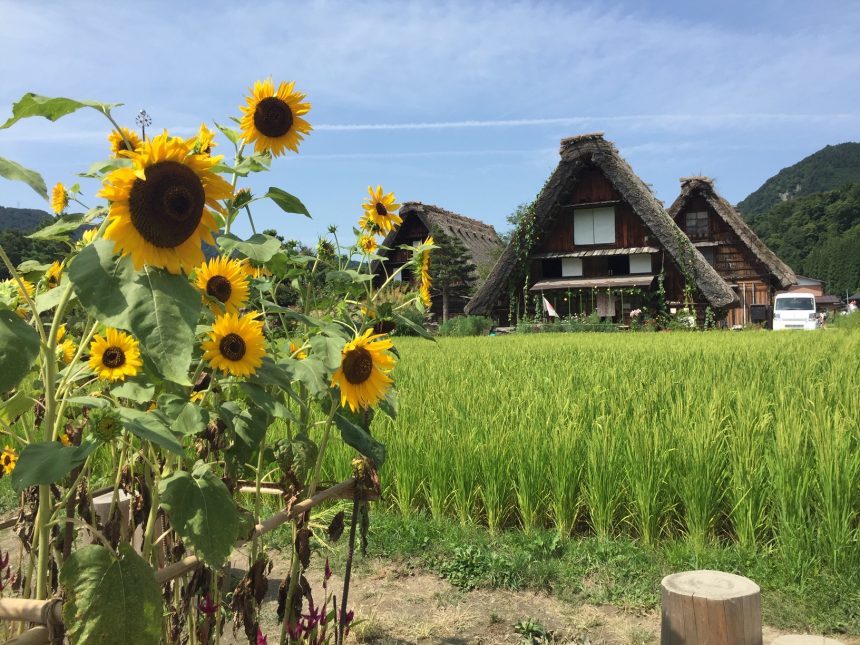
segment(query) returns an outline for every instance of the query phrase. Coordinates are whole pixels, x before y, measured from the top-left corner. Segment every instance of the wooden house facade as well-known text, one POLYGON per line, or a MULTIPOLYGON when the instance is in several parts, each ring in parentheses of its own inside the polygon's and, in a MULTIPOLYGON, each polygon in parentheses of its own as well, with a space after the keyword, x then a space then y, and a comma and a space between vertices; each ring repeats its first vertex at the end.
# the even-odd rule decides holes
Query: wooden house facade
POLYGON ((532 217, 521 223, 511 243, 495 265, 488 278, 466 306, 466 313, 491 315, 498 321, 511 323, 534 312, 535 304, 545 298, 561 316, 598 314, 601 319, 622 323, 629 322, 630 311, 645 306, 654 307, 658 298, 669 311, 690 305, 701 320, 707 307, 717 311, 732 306, 738 297, 696 248, 611 143, 598 133, 562 139, 560 153, 561 161, 534 204, 532 217))
MULTIPOLYGON (((469 252, 472 262, 477 266, 492 266, 501 251, 502 243, 494 228, 483 222, 448 211, 436 206, 417 202, 405 202, 399 212, 403 221, 400 226, 388 234, 382 244, 385 248, 378 251, 379 255, 387 258, 384 264, 376 263, 374 270, 381 278, 384 272, 392 273, 412 259, 412 252, 398 247, 403 246, 416 246, 425 240, 434 229, 441 229, 447 236, 458 238, 469 252)), ((468 298, 454 295, 449 298, 448 312, 451 316, 462 314, 468 298)), ((431 288, 432 302, 430 311, 438 320, 442 318, 442 299, 437 290, 431 288)), ((412 283, 415 279, 409 266, 400 273, 401 280, 412 283)), ((431 253, 431 266, 433 261, 433 254, 431 253)))
POLYGON ((725 310, 728 326, 743 326, 752 321, 751 306, 756 305, 772 305, 775 293, 788 289, 799 281, 793 271, 773 253, 749 227, 734 207, 717 193, 710 178, 698 176, 681 178, 681 193, 668 210, 668 214, 696 248, 737 295, 737 302, 725 310))

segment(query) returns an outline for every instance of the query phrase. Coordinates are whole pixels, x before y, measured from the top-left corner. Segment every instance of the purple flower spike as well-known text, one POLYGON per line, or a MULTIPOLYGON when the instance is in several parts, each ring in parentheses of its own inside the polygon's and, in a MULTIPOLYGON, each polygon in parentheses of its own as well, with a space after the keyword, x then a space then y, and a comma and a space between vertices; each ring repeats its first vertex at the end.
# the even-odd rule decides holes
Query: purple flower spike
POLYGON ((325 565, 324 582, 326 582, 330 579, 332 575, 332 571, 330 567, 329 560, 330 559, 326 558, 325 565))
POLYGON ((260 628, 258 626, 256 639, 257 641, 257 645, 268 645, 267 636, 263 634, 260 628))
POLYGON ((201 613, 206 614, 213 614, 217 612, 217 606, 212 600, 211 596, 208 592, 206 596, 198 601, 198 609, 201 613))

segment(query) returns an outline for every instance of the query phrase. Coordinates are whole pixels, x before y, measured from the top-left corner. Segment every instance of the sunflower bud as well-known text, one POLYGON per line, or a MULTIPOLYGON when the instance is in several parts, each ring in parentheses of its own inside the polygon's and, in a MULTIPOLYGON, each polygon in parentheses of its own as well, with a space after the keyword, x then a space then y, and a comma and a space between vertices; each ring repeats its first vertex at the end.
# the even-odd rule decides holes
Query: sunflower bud
POLYGON ((112 408, 96 408, 91 411, 88 421, 89 429, 91 434, 101 441, 108 442, 119 436, 122 426, 121 419, 118 412, 112 408))

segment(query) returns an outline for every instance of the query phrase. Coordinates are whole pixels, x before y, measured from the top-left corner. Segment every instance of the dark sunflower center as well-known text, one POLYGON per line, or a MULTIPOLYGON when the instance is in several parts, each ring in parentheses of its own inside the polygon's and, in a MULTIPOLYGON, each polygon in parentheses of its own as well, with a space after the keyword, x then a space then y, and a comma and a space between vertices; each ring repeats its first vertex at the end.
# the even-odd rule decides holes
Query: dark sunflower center
POLYGON ((226 358, 233 361, 238 361, 242 359, 246 352, 246 346, 244 340, 237 333, 230 333, 223 337, 219 346, 220 353, 226 358))
POLYGON ((354 385, 360 384, 364 382, 370 377, 373 367, 373 360, 369 351, 363 347, 359 347, 349 352, 344 358, 342 367, 344 374, 348 382, 354 385))
POLYGON ((380 202, 377 202, 375 206, 376 211, 378 215, 383 216, 387 215, 387 210, 385 206, 385 205, 380 202))
POLYGON ((205 201, 205 193, 200 179, 192 169, 181 163, 173 161, 162 161, 145 168, 146 180, 137 179, 131 189, 129 197, 129 208, 132 224, 141 236, 148 242, 158 247, 169 248, 179 246, 193 234, 202 218, 205 201))
POLYGON ((229 299, 232 292, 232 288, 229 280, 225 276, 216 275, 208 280, 206 288, 207 294, 217 299, 223 303, 226 303, 229 299))
POLYGON ((112 346, 105 350, 102 357, 102 363, 109 368, 117 368, 122 366, 125 362, 125 354, 121 348, 112 346))
POLYGON ((267 137, 274 138, 281 137, 289 132, 293 124, 293 114, 288 104, 279 98, 275 97, 268 97, 260 100, 255 109, 254 116, 254 124, 256 129, 267 137))

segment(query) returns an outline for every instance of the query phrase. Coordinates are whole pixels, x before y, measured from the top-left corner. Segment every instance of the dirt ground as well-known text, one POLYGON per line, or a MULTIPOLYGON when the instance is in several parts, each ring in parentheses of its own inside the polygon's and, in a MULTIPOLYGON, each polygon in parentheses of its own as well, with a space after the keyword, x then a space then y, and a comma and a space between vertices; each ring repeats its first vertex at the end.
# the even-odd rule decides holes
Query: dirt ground
MULTIPOLYGON (((434 574, 387 561, 371 560, 354 569, 350 593, 350 604, 361 622, 354 630, 347 642, 386 645, 427 644, 449 644, 453 645, 523 643, 523 637, 514 631, 514 625, 521 621, 535 619, 554 635, 551 643, 583 645, 645 645, 660 642, 660 610, 637 613, 627 612, 615 607, 567 603, 543 594, 497 590, 462 591, 434 574)), ((287 568, 277 560, 270 577, 269 590, 262 607, 262 626, 272 644, 277 642, 278 629, 275 616, 277 589, 287 568)), ((764 645, 787 633, 765 626, 764 645)), ((321 576, 312 562, 312 569, 317 575, 308 576, 314 590, 321 589, 321 576)), ((343 580, 335 574, 332 580, 334 591, 339 598, 343 580)), ((860 645, 860 639, 839 638, 846 645, 860 645)), ((248 641, 236 639, 229 642, 239 645, 248 641)))
MULTIPOLYGON (((552 643, 582 645, 646 645, 659 642, 660 615, 658 610, 638 613, 627 612, 615 607, 567 603, 543 594, 522 591, 486 590, 462 591, 434 574, 391 561, 372 560, 358 563, 354 570, 350 593, 350 605, 355 611, 357 623, 347 642, 383 645, 436 644, 454 645, 524 643, 523 638, 513 630, 519 621, 536 620, 553 635, 552 643)), ((278 642, 279 627, 276 621, 277 590, 288 568, 288 562, 280 554, 272 553, 274 566, 270 576, 268 591, 261 610, 261 627, 272 645, 278 642)), ((4 531, 0 537, 0 547, 17 555, 19 543, 11 531, 4 531)), ((319 562, 313 561, 308 577, 314 591, 321 590, 322 576, 319 562)), ((236 552, 231 560, 234 576, 242 576, 247 562, 247 554, 236 552)), ((241 632, 235 637, 229 624, 221 642, 227 645, 245 645, 247 641, 241 632)), ((764 645, 787 632, 764 627, 764 645)), ((332 590, 340 597, 343 580, 335 573, 330 583, 332 590)), ((860 645, 860 639, 842 637, 838 640, 846 645, 860 645)))

